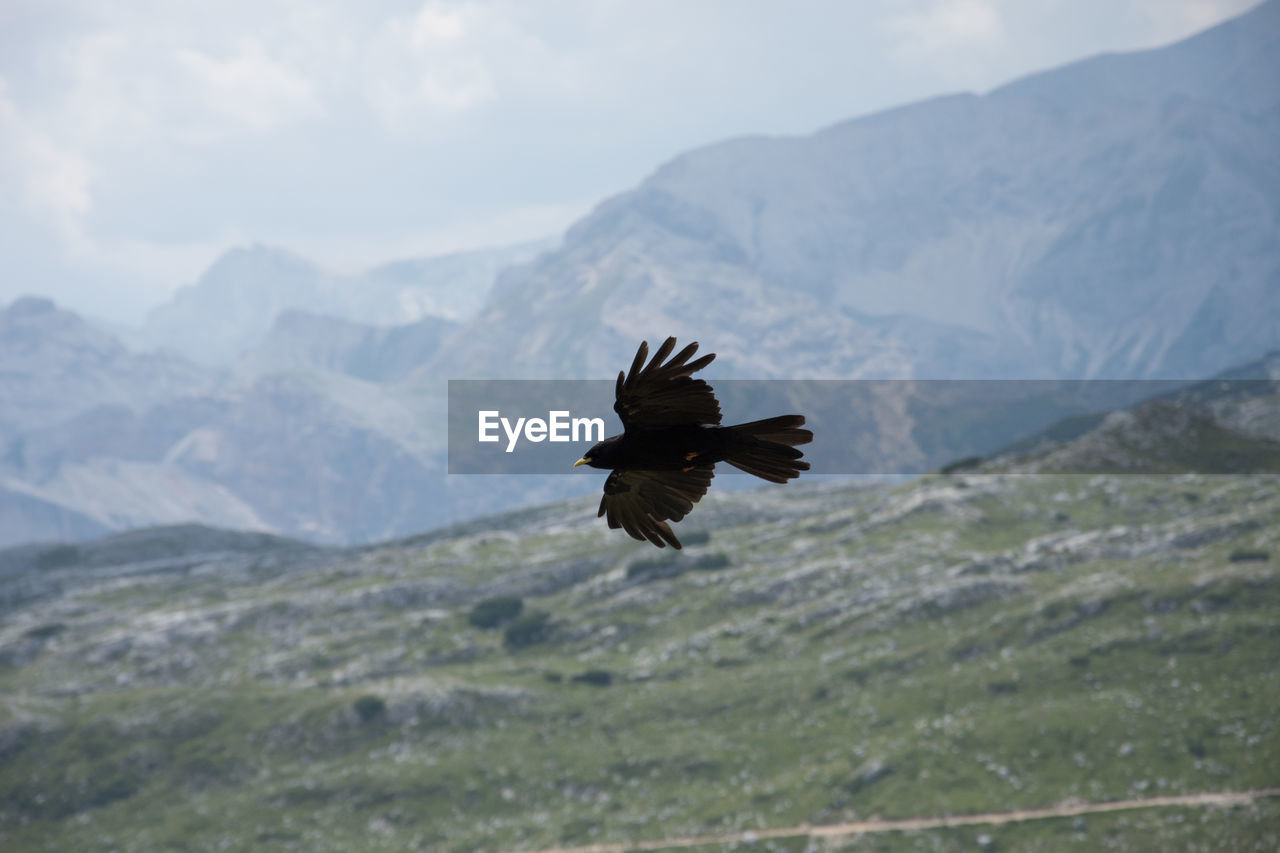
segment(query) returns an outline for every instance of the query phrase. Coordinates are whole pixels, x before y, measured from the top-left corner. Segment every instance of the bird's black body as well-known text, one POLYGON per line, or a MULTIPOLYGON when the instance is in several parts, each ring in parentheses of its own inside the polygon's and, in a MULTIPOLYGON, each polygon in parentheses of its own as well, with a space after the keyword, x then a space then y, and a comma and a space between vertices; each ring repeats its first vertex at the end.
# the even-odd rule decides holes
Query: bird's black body
POLYGON ((734 438, 733 427, 706 426, 694 425, 631 430, 605 439, 596 445, 587 453, 588 465, 604 469, 681 470, 690 466, 690 462, 695 460, 700 464, 712 464, 725 460, 734 438))
POLYGON ((612 528, 622 528, 635 539, 647 540, 660 547, 682 547, 666 521, 680 521, 709 488, 715 464, 722 461, 773 482, 784 483, 810 467, 794 446, 812 441, 812 432, 801 428, 806 420, 800 415, 786 415, 734 426, 720 426, 721 410, 709 384, 691 375, 714 360, 714 353, 689 362, 698 345, 692 343, 664 364, 675 345, 675 338, 668 338, 646 366, 647 342, 641 344, 629 372, 619 372, 614 407, 623 423, 624 432, 596 444, 577 464, 613 470, 606 482, 599 512, 612 528))

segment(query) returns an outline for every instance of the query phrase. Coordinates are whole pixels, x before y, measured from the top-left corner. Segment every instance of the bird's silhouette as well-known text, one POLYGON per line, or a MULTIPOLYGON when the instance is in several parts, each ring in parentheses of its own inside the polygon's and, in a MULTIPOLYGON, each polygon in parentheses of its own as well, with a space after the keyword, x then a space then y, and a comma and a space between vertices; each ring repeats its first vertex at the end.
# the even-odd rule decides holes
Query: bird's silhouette
POLYGON ((682 548, 668 522, 682 520, 708 491, 716 463, 725 462, 771 482, 784 483, 810 467, 796 447, 813 439, 802 415, 790 414, 732 426, 721 426, 720 406, 709 383, 691 376, 716 358, 710 353, 690 362, 699 345, 693 342, 664 363, 675 347, 676 339, 669 336, 647 364, 648 344, 642 341, 629 372, 618 373, 614 407, 622 422, 625 432, 597 443, 575 464, 610 469, 598 515, 607 517, 609 528, 621 528, 637 540, 647 540, 660 547, 682 548))

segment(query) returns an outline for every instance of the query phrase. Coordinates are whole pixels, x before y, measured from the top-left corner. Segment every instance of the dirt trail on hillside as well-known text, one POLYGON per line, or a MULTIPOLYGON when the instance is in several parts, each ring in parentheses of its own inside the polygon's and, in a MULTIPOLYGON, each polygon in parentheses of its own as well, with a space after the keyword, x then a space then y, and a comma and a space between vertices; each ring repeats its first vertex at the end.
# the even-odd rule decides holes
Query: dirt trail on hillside
POLYGON ((658 840, 598 844, 583 846, 550 848, 530 853, 617 853, 753 841, 765 839, 804 836, 819 839, 896 831, 923 830, 972 825, 989 825, 1137 809, 1182 806, 1202 807, 1207 806, 1225 807, 1249 804, 1257 798, 1280 796, 1280 787, 1244 791, 1192 794, 1092 803, 1068 801, 1048 808, 977 814, 883 820, 875 819, 837 824, 739 831, 718 835, 681 837, 658 840))

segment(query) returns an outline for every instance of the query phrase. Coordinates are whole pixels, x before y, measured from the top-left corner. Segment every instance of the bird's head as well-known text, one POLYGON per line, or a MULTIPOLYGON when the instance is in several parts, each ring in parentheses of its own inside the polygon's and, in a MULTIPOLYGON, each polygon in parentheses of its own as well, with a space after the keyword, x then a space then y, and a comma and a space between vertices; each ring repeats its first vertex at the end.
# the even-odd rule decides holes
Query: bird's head
POLYGON ((585 464, 595 468, 610 469, 615 468, 613 461, 618 450, 618 440, 621 436, 616 436, 604 440, 596 444, 580 459, 574 463, 574 467, 585 464))

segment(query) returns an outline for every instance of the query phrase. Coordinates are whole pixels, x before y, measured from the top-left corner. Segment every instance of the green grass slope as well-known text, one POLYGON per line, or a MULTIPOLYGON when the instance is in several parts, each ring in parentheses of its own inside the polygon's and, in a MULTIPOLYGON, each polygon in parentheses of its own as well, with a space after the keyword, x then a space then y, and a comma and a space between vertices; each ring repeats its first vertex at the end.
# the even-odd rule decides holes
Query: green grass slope
MULTIPOLYGON (((1060 804, 1280 785, 1280 531, 1280 479, 1273 475, 1179 476, 956 474, 893 486, 813 483, 710 496, 682 526, 686 552, 670 555, 603 528, 590 501, 575 501, 413 540, 350 552, 272 546, 104 566, 71 562, 11 570, 0 578, 0 846, 9 851, 526 850, 836 822, 1040 808, 1060 804), (515 596, 516 608, 480 603, 515 596)), ((830 849, 1276 849, 1277 801, 1233 809, 1163 809, 993 826, 892 833, 830 841, 830 849)), ((805 850, 806 839, 761 840, 754 849, 805 850)))

